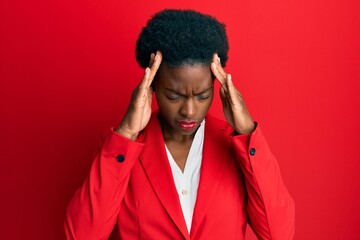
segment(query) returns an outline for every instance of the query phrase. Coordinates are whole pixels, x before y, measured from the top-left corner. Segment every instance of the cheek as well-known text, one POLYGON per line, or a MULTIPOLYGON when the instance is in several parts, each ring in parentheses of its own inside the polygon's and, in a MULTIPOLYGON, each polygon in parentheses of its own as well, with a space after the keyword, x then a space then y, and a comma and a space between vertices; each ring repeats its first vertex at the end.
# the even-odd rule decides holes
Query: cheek
POLYGON ((214 96, 213 92, 209 98, 209 102, 208 100, 206 104, 208 109, 209 109, 212 103, 214 96))
POLYGON ((207 113, 212 103, 212 98, 207 104, 206 109, 206 111, 207 113))
POLYGON ((168 105, 167 103, 167 99, 165 95, 160 93, 156 93, 158 94, 155 94, 155 96, 159 106, 164 106, 168 105))
POLYGON ((168 98, 167 100, 166 96, 160 95, 156 95, 156 98, 159 109, 162 114, 165 118, 170 118, 174 115, 177 110, 177 108, 176 104, 169 103, 168 98))
POLYGON ((204 117, 206 116, 208 112, 212 102, 212 98, 207 101, 199 104, 198 107, 198 117, 204 117))

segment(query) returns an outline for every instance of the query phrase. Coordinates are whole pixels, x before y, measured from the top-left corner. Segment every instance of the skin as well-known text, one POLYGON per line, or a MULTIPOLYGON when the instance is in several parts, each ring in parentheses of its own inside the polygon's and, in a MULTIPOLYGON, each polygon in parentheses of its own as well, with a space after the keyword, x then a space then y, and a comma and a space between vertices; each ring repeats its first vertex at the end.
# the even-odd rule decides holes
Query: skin
POLYGON ((184 66, 174 68, 170 68, 164 63, 158 73, 155 84, 155 92, 159 108, 159 114, 162 131, 166 145, 180 169, 184 170, 187 157, 195 134, 202 121, 206 116, 211 104, 213 97, 213 78, 209 66, 198 65, 184 66), (195 126, 190 129, 184 129, 179 126, 179 121, 188 121, 195 122, 195 126))
POLYGON ((160 121, 165 142, 170 152, 181 170, 183 171, 186 163, 186 159, 194 136, 198 127, 207 114, 213 98, 213 75, 221 85, 220 92, 224 114, 227 121, 238 134, 247 134, 253 132, 255 125, 246 107, 241 95, 232 82, 231 75, 226 73, 222 67, 218 55, 214 54, 210 67, 202 65, 183 66, 172 68, 168 67, 165 63, 161 65, 162 59, 162 55, 159 51, 155 54, 152 54, 149 65, 145 70, 144 76, 138 87, 134 91, 132 99, 125 116, 120 125, 116 131, 120 134, 135 141, 140 131, 144 129, 149 121, 151 114, 151 106, 152 96, 154 92, 151 85, 156 75, 155 87, 155 91, 160 113, 160 121), (195 128, 189 130, 185 130, 180 127, 178 122, 183 120, 196 122, 195 128))

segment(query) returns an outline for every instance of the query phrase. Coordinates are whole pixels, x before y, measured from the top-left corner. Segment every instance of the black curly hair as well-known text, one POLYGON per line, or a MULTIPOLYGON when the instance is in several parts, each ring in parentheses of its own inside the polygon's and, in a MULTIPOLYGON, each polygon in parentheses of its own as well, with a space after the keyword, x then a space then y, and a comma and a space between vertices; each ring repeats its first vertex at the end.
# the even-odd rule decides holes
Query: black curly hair
POLYGON ((225 25, 221 23, 213 17, 191 10, 178 10, 166 9, 157 13, 148 21, 146 26, 142 30, 136 44, 136 57, 137 61, 142 68, 146 68, 150 60, 150 55, 158 50, 162 52, 164 61, 171 67, 200 64, 205 65, 210 65, 214 53, 217 53, 221 60, 222 67, 225 67, 228 57, 228 53, 229 47, 225 29, 225 25))

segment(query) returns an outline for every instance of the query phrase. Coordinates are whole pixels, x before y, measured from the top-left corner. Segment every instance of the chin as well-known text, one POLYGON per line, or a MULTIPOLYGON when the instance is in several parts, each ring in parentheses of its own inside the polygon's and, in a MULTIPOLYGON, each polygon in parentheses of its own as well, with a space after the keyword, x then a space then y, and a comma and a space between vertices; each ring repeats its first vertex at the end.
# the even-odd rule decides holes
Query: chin
POLYGON ((192 135, 196 132, 200 125, 198 125, 191 129, 183 129, 177 126, 176 129, 177 132, 182 135, 187 136, 192 135))

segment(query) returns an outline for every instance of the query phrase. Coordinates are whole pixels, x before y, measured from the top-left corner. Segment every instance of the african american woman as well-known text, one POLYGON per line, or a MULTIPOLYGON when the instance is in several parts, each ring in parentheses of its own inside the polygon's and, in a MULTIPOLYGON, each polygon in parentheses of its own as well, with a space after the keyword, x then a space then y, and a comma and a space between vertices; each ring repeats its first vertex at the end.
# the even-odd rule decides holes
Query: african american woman
POLYGON ((213 17, 190 10, 163 10, 152 17, 139 35, 136 47, 136 57, 139 65, 145 69, 144 76, 135 90, 126 114, 119 126, 108 130, 104 135, 100 150, 93 163, 88 177, 69 203, 65 224, 67 239, 107 239, 115 227, 119 238, 127 240, 134 239, 223 239, 227 240, 244 239, 248 223, 259 239, 292 239, 294 234, 295 216, 294 202, 283 183, 278 164, 270 150, 258 124, 251 118, 240 93, 234 85, 230 74, 224 70, 228 57, 228 42, 224 25, 213 17), (214 96, 214 86, 220 84, 220 93, 226 122, 207 114, 214 96), (152 112, 152 98, 155 93, 159 110, 152 112))

